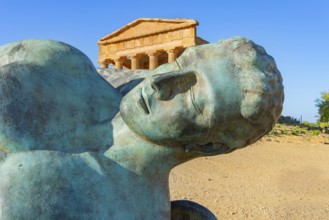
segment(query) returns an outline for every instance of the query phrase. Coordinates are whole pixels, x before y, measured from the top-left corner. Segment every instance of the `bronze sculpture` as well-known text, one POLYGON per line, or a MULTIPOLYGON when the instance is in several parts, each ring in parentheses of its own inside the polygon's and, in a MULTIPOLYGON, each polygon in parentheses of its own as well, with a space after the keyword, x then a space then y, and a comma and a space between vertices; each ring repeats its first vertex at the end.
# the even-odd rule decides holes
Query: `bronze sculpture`
POLYGON ((188 48, 176 62, 163 65, 153 71, 124 97, 98 75, 94 67, 86 56, 75 48, 60 42, 36 40, 18 42, 0 47, 0 91, 3 96, 0 111, 0 176, 0 216, 6 219, 34 218, 55 219, 59 218, 76 219, 170 219, 170 199, 168 185, 168 177, 171 169, 184 162, 200 156, 223 154, 253 143, 272 129, 282 110, 283 96, 282 79, 273 59, 267 54, 263 48, 246 39, 237 37, 210 44, 188 48))

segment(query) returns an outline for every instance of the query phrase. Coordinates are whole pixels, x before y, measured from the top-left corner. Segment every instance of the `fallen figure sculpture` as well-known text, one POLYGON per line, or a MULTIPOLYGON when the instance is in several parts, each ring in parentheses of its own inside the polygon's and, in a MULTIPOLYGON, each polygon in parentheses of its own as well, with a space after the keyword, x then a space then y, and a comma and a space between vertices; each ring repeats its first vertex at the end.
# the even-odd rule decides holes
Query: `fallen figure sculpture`
POLYGON ((169 172, 173 167, 195 158, 203 156, 225 154, 254 143, 272 129, 281 113, 283 101, 283 89, 281 76, 272 57, 268 55, 262 47, 244 38, 237 37, 213 43, 189 48, 174 62, 163 65, 152 71, 124 97, 98 74, 91 62, 83 53, 69 45, 60 42, 44 40, 29 40, 12 43, 0 47, 0 219, 171 219, 186 217, 191 219, 216 218, 204 208, 188 201, 173 202, 171 207, 168 182, 169 172))

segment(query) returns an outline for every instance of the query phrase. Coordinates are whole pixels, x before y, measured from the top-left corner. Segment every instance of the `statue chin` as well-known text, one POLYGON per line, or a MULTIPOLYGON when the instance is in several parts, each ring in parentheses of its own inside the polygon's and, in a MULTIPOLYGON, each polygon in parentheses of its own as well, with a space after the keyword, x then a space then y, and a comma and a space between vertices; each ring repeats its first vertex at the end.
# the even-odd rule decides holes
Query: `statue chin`
POLYGON ((209 143, 205 144, 191 144, 185 145, 185 151, 189 153, 199 154, 200 155, 205 156, 209 156, 223 154, 229 153, 235 150, 236 149, 233 149, 224 144, 220 143, 209 143))

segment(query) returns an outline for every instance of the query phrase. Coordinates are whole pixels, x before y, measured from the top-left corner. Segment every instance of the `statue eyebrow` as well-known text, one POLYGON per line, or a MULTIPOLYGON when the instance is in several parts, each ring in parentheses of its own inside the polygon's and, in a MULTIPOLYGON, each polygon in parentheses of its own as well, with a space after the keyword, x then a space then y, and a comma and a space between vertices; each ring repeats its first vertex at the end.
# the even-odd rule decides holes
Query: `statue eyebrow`
POLYGON ((201 110, 200 109, 196 104, 195 102, 195 98, 194 93, 193 86, 192 86, 189 91, 190 91, 190 95, 192 103, 198 114, 202 114, 201 110))

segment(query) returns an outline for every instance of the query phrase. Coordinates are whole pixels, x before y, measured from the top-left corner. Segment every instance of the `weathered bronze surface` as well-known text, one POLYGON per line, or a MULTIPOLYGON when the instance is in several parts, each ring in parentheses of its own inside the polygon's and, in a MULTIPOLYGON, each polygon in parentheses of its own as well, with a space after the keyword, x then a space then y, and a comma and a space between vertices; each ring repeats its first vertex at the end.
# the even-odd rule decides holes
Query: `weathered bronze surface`
POLYGON ((44 40, 30 40, 13 43, 0 47, 0 219, 170 219, 171 213, 168 179, 170 170, 177 165, 200 156, 224 154, 253 143, 270 131, 281 113, 283 100, 283 89, 281 76, 272 57, 267 54, 263 48, 244 38, 237 37, 218 42, 189 48, 174 62, 163 65, 149 72, 145 79, 124 96, 98 75, 90 60, 80 51, 64 43, 44 40))

